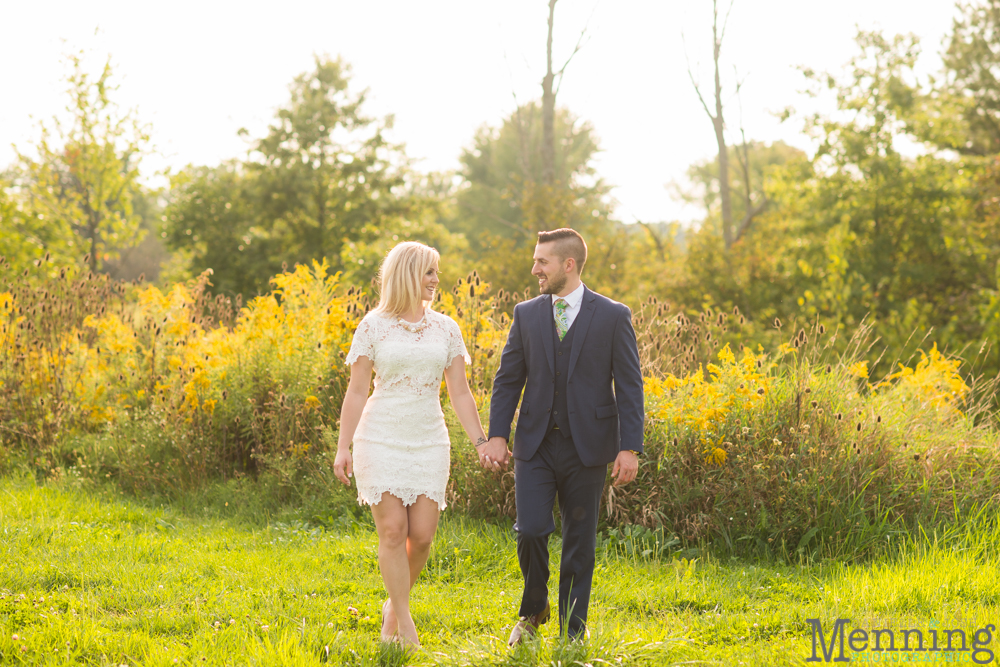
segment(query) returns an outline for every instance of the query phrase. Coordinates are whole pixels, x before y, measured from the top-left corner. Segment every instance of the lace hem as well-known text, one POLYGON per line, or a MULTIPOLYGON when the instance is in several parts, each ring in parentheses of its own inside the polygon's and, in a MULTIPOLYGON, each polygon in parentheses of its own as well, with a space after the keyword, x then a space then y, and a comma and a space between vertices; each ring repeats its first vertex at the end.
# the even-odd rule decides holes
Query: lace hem
POLYGON ((360 352, 352 349, 349 353, 345 360, 345 365, 350 366, 354 364, 360 356, 366 356, 370 359, 372 359, 372 354, 365 351, 360 352))
POLYGON ((387 492, 401 500, 404 506, 414 505, 418 496, 424 495, 439 505, 439 511, 446 509, 445 490, 436 491, 424 489, 402 488, 391 486, 382 486, 362 487, 358 485, 358 505, 376 505, 381 501, 383 493, 387 492))
POLYGON ((450 367, 456 358, 461 357, 464 359, 466 366, 470 366, 472 362, 470 355, 466 351, 462 350, 456 352, 449 358, 445 367, 446 369, 450 367))

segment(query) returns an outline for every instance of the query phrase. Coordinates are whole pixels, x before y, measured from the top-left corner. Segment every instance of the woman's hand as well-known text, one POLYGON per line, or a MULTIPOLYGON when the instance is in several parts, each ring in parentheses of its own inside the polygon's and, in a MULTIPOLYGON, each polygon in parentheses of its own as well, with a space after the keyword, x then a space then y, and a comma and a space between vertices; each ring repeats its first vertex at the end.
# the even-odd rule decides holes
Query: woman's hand
POLYGON ((352 455, 349 449, 338 449, 334 465, 334 471, 337 478, 346 485, 350 486, 350 482, 349 478, 353 475, 353 460, 352 455))

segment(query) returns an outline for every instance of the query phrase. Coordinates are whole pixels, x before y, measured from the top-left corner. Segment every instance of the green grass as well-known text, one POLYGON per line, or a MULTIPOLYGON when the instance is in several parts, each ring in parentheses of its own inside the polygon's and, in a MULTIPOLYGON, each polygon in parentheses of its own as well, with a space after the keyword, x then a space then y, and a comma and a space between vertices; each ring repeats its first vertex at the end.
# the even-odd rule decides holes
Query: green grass
POLYGON ((542 640, 512 652, 504 644, 516 611, 520 580, 510 529, 445 513, 427 568, 413 592, 413 610, 424 649, 408 657, 378 644, 380 603, 385 599, 376 563, 376 537, 368 524, 346 519, 327 529, 295 521, 294 513, 264 521, 247 519, 236 506, 207 511, 155 508, 111 494, 47 487, 9 478, 0 480, 0 665, 313 665, 323 663, 355 665, 650 664, 758 665, 803 664, 811 649, 807 618, 820 617, 829 628, 836 616, 853 619, 853 626, 926 627, 929 621, 969 630, 1000 621, 1000 583, 997 578, 999 537, 992 521, 980 516, 976 526, 938 539, 914 540, 896 557, 860 565, 836 564, 765 565, 703 558, 693 562, 642 559, 607 550, 599 554, 591 612, 591 638, 583 645, 560 642, 553 624, 545 625, 542 640))

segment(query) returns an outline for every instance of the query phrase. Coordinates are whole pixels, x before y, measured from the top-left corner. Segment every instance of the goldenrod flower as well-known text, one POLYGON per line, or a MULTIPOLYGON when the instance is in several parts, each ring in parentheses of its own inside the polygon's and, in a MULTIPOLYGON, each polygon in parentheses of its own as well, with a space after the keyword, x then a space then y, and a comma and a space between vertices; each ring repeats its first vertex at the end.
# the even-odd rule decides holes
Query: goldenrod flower
POLYGON ((867 379, 869 377, 868 362, 866 361, 859 361, 849 367, 846 372, 855 377, 867 379))

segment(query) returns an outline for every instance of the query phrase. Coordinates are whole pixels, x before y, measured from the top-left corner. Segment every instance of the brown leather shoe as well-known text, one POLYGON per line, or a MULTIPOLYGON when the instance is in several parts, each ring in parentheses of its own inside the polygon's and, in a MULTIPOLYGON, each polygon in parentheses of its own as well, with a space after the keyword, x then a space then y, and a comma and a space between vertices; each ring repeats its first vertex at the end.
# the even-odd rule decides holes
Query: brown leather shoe
POLYGON ((550 617, 550 606, 547 600, 543 611, 533 615, 519 619, 512 630, 508 643, 509 646, 513 647, 523 642, 525 637, 534 637, 538 627, 548 621, 550 617))

